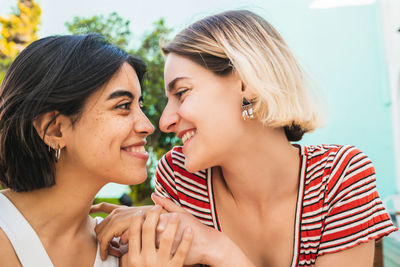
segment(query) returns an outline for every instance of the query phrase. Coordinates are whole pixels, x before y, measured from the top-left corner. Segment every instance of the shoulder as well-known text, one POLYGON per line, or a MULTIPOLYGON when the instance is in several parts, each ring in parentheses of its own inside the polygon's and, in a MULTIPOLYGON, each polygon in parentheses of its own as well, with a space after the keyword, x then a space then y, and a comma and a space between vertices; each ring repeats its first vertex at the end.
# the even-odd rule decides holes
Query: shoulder
POLYGON ((306 184, 306 204, 310 205, 318 211, 322 220, 321 236, 318 253, 319 256, 352 248, 373 239, 379 239, 396 230, 389 218, 376 189, 376 179, 373 164, 366 154, 356 147, 348 145, 322 145, 318 146, 303 147, 308 160, 306 184))
MULTIPOLYGON (((354 146, 350 145, 319 145, 317 146, 310 146, 302 147, 302 154, 306 155, 307 167, 307 172, 311 172, 314 170, 319 170, 324 169, 325 174, 338 175, 344 174, 349 171, 349 168, 356 166, 361 167, 359 166, 369 167, 370 171, 374 172, 373 166, 371 161, 366 154, 354 146)), ((365 171, 368 168, 364 168, 365 171)))
POLYGON ((1 246, 0 252, 0 256, 1 262, 5 264, 5 266, 21 266, 21 265, 16 254, 12 245, 8 238, 1 228, 0 229, 0 248, 1 246))
MULTIPOLYGON (((21 266, 21 263, 20 263, 13 246, 10 241, 8 237, 5 233, 1 227, 0 228, 0 258, 0 262, 6 264, 3 266, 21 266)), ((8 191, 8 189, 0 190, 0 194, 4 193, 8 191)), ((1 220, 1 215, 0 218, 1 220)))
POLYGON ((313 194, 326 192, 326 200, 330 199, 341 192, 344 193, 348 191, 367 184, 372 188, 375 187, 375 170, 373 164, 366 154, 354 146, 348 145, 320 145, 314 146, 302 147, 302 152, 306 157, 306 166, 305 175, 306 191, 313 194))
POLYGON ((359 149, 352 145, 321 144, 323 145, 314 145, 306 146, 302 147, 302 153, 306 155, 309 160, 314 160, 327 159, 336 160, 340 159, 344 157, 350 158, 358 154, 363 153, 359 149))

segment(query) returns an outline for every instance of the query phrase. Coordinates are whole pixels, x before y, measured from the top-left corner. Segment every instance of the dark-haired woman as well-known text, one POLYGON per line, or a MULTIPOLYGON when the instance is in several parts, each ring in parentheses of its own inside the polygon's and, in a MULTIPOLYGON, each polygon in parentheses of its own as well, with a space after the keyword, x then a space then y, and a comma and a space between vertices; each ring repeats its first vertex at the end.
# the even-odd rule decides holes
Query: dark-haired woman
MULTIPOLYGON (((196 22, 181 32, 169 43, 162 48, 166 58, 164 78, 168 102, 160 120, 160 129, 165 132, 174 132, 182 140, 183 146, 174 148, 161 159, 157 169, 154 201, 169 211, 179 213, 185 222, 192 225, 194 233, 192 248, 187 258, 187 263, 201 263, 216 266, 261 266, 284 267, 307 266, 326 267, 339 266, 358 267, 373 266, 374 242, 396 230, 383 206, 376 189, 374 167, 369 158, 354 146, 327 145, 305 146, 290 143, 301 140, 303 134, 314 130, 318 125, 318 112, 307 91, 304 73, 279 33, 263 18, 249 11, 227 11, 196 22)), ((119 215, 106 219, 99 229, 108 229, 113 233, 123 225, 125 211, 120 210, 119 215)), ((100 237, 107 236, 100 230, 100 237)))
MULTIPOLYGON (((9 189, 0 191, 0 266, 119 266, 118 258, 110 257, 105 261, 101 260, 94 231, 96 223, 88 214, 95 195, 105 183, 138 184, 145 180, 148 155, 144 148, 147 136, 153 132, 153 127, 142 111, 141 83, 145 69, 144 62, 107 43, 98 35, 60 36, 44 38, 31 44, 18 56, 9 69, 1 86, 0 97, 0 182, 9 189)), ((172 220, 167 229, 168 234, 157 251, 154 244, 154 231, 161 209, 158 205, 150 210, 145 220, 141 214, 137 214, 129 230, 130 253, 123 258, 122 265, 127 266, 145 265, 150 266, 181 266, 190 243, 191 235, 189 230, 175 258, 170 257, 169 245, 173 239, 178 220, 172 220)))

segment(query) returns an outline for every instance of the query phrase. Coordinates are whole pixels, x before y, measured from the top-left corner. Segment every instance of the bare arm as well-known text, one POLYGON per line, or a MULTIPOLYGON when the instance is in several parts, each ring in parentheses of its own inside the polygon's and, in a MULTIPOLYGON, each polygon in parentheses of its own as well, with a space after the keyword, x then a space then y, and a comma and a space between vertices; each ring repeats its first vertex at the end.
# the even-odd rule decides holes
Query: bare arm
POLYGON ((17 256, 8 238, 2 230, 0 227, 0 265, 1 267, 6 266, 21 266, 21 265, 17 256))
POLYGON ((326 254, 318 257, 316 261, 315 267, 333 267, 337 266, 344 267, 373 267, 375 239, 368 242, 360 244, 352 248, 346 249, 342 251, 334 253, 326 254))

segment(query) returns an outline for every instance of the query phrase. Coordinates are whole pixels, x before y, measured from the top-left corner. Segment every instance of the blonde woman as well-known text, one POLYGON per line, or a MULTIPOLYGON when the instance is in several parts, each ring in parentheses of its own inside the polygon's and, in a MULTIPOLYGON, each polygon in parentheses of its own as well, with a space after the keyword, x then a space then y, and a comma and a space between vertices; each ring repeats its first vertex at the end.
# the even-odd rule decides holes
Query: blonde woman
MULTIPOLYGON (((157 168, 154 201, 170 212, 178 213, 186 223, 192 225, 194 232, 194 240, 186 264, 198 263, 216 266, 315 266, 320 267, 343 266, 373 266, 374 242, 396 230, 383 206, 376 190, 374 165, 365 154, 353 146, 327 145, 304 146, 291 143, 301 140, 303 134, 314 130, 318 125, 318 111, 309 96, 304 73, 279 33, 263 18, 249 11, 229 11, 199 20, 182 31, 169 43, 162 47, 166 59, 165 70, 165 86, 168 102, 160 120, 161 131, 176 133, 183 143, 183 147, 175 147, 160 160, 157 168)), ((108 228, 118 229, 107 219, 108 228)), ((159 231, 164 227, 161 221, 159 231)))

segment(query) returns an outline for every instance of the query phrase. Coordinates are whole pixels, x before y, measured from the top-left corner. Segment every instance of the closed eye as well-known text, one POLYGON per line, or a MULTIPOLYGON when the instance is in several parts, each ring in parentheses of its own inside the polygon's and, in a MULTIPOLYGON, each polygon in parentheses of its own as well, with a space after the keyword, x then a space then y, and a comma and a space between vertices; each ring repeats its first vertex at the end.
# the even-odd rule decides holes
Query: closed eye
POLYGON ((186 88, 182 88, 182 89, 175 93, 174 95, 179 99, 181 99, 184 94, 190 90, 186 88))

